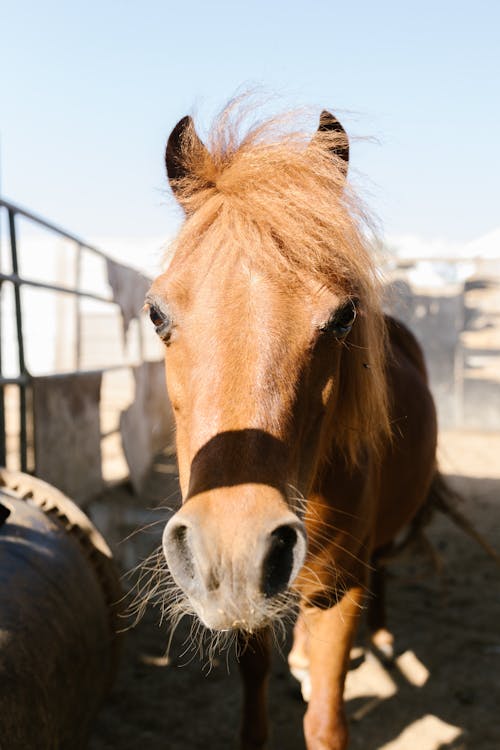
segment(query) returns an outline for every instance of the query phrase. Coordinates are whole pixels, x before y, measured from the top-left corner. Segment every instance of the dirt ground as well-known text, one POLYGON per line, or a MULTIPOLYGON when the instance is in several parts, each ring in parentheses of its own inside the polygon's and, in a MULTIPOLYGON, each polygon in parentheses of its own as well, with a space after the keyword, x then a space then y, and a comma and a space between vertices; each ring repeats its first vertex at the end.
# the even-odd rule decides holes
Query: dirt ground
MULTIPOLYGON (((348 679, 347 708, 351 723, 351 750, 500 750, 500 577, 498 567, 471 541, 446 518, 437 516, 429 529, 429 537, 443 564, 442 572, 436 574, 426 556, 412 557, 391 565, 388 598, 389 621, 396 638, 397 659, 391 667, 385 667, 367 647, 361 628, 348 679)), ((164 657, 170 630, 167 623, 159 624, 159 610, 150 608, 138 625, 125 634, 121 669, 112 694, 98 717, 89 746, 91 750, 224 750, 237 747, 240 694, 237 664, 233 658, 219 658, 211 669, 185 646, 191 624, 182 624, 174 635, 169 658, 164 657)), ((160 544, 163 525, 176 501, 176 477, 173 457, 159 457, 140 501, 124 488, 108 492, 105 513, 102 503, 92 506, 92 516, 107 536, 124 571, 128 570, 160 544), (127 539, 128 534, 149 524, 154 524, 127 539)), ((496 549, 500 552, 500 435, 448 433, 441 436, 440 465, 464 498, 461 508, 496 549)), ((270 691, 271 749, 303 750, 302 719, 305 708, 298 684, 289 676, 284 655, 275 653, 270 691)))

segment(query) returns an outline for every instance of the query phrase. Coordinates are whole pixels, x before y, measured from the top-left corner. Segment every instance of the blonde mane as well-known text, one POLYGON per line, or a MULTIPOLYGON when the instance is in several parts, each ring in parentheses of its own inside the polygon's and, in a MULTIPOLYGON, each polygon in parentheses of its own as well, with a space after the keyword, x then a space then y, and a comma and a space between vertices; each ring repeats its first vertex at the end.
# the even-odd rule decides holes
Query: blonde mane
POLYGON ((284 118, 272 119, 254 126, 243 137, 239 137, 240 119, 231 103, 221 114, 211 130, 206 150, 191 127, 187 129, 181 144, 186 173, 174 183, 176 197, 186 211, 186 220, 174 245, 175 251, 187 256, 202 243, 214 247, 231 247, 236 252, 250 253, 254 262, 285 274, 284 289, 292 277, 298 285, 305 274, 315 277, 324 285, 347 296, 359 298, 359 316, 346 342, 342 357, 341 378, 330 430, 331 441, 354 465, 366 449, 377 450, 390 432, 387 405, 385 325, 380 304, 380 287, 365 230, 365 216, 360 202, 346 182, 346 163, 332 152, 346 144, 345 134, 331 131, 316 133, 313 138, 301 132, 283 133, 284 118))

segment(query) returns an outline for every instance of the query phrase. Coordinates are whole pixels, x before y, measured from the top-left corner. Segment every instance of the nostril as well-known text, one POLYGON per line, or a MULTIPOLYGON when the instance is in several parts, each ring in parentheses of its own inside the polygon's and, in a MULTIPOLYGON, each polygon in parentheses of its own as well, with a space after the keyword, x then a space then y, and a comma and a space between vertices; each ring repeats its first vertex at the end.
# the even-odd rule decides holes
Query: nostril
POLYGON ((285 589, 288 585, 294 565, 294 549, 297 542, 297 533, 295 529, 288 525, 282 525, 273 531, 270 536, 270 541, 269 548, 265 557, 263 566, 262 589, 265 596, 269 598, 275 596, 285 589))
POLYGON ((188 537, 189 529, 187 525, 180 523, 174 523, 170 522, 167 526, 165 530, 163 542, 164 553, 171 572, 174 578, 181 579, 185 582, 189 579, 192 580, 195 576, 193 561, 188 537))
POLYGON ((171 531, 171 537, 175 544, 179 545, 181 548, 185 545, 187 533, 187 526, 182 524, 174 527, 171 531))

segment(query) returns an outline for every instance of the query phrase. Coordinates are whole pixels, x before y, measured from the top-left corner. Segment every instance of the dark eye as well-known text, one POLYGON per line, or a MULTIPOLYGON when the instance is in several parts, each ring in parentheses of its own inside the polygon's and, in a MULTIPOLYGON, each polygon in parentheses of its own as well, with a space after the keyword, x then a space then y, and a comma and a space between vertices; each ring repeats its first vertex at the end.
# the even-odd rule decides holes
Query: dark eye
POLYGON ((320 326, 320 331, 331 334, 337 338, 344 338, 350 331, 356 318, 357 312, 356 308, 357 300, 351 298, 349 301, 334 311, 326 323, 320 326))
POLYGON ((163 317, 155 306, 151 306, 149 310, 149 312, 150 318, 156 328, 162 325, 163 321, 163 317))
POLYGON ((149 316, 155 328, 156 333, 165 341, 168 341, 170 335, 172 323, 170 316, 151 303, 149 306, 149 316))

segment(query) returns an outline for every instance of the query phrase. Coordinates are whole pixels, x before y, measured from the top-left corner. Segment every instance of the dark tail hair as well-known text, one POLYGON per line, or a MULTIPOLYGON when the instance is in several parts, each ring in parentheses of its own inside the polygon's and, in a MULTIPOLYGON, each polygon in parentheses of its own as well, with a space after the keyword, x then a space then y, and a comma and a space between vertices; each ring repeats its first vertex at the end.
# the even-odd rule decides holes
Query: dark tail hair
POLYGON ((449 517, 458 527, 479 544, 488 555, 500 566, 500 556, 477 530, 469 519, 461 513, 457 506, 460 500, 462 499, 460 494, 451 488, 439 471, 436 471, 429 492, 426 504, 428 503, 433 508, 449 517))
POLYGON ((441 473, 436 469, 426 500, 413 519, 403 539, 396 544, 376 556, 377 563, 382 564, 398 557, 417 540, 425 539, 423 532, 425 528, 430 522, 435 512, 440 512, 449 517, 452 522, 481 546, 486 553, 500 566, 500 556, 476 529, 472 523, 458 508, 458 504, 462 499, 461 495, 448 484, 441 473))

